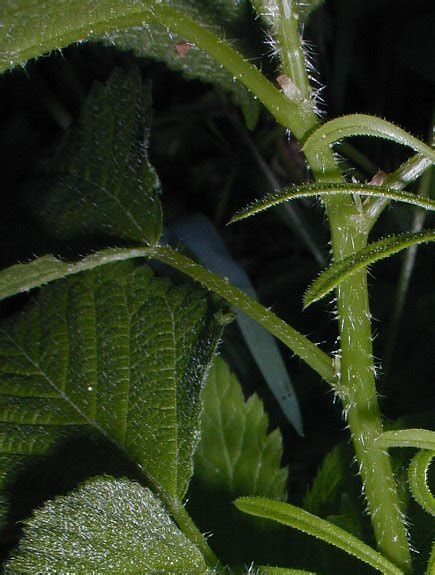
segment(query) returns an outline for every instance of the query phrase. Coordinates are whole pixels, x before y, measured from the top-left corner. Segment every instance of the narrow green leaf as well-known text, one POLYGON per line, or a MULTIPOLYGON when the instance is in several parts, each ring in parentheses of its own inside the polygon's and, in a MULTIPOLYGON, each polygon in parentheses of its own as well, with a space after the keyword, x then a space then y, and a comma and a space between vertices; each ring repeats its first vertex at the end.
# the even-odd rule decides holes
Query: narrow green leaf
POLYGON ((162 229, 162 212, 159 199, 160 183, 147 157, 151 99, 149 87, 144 89, 138 70, 134 67, 128 74, 116 68, 106 85, 95 83, 82 111, 79 127, 73 131, 70 139, 53 160, 49 177, 32 184, 29 204, 37 205, 37 215, 42 225, 52 237, 66 240, 90 237, 101 241, 116 240, 153 244, 159 240, 162 229))
POLYGON ((308 137, 303 147, 303 151, 310 154, 314 152, 318 146, 322 147, 338 142, 347 137, 362 136, 366 136, 377 137, 393 141, 411 148, 415 151, 423 155, 435 163, 435 150, 397 126, 383 119, 368 115, 360 114, 354 114, 337 118, 325 123, 308 137))
POLYGON ((435 451, 435 432, 433 431, 422 429, 402 429, 400 430, 393 430, 382 433, 376 440, 377 445, 383 448, 387 449, 391 447, 414 447, 420 449, 430 450, 435 451))
POLYGON ((77 575, 86 575, 90 573, 127 575, 147 573, 190 574, 195 575, 204 574, 208 571, 203 558, 198 550, 175 525, 159 500, 150 490, 126 479, 117 479, 109 477, 96 477, 82 484, 77 490, 48 502, 25 522, 24 533, 18 548, 6 564, 4 573, 10 575, 28 573, 73 573, 77 575))
POLYGON ((384 238, 369 245, 355 254, 333 264, 320 275, 311 285, 308 289, 304 297, 304 309, 326 295, 340 284, 344 280, 358 271, 379 260, 395 254, 411 246, 435 241, 435 230, 430 229, 419 232, 403 234, 384 238))
POLYGON ((192 461, 198 438, 201 388, 222 329, 222 322, 216 319, 215 309, 201 291, 185 287, 172 287, 168 281, 154 278, 149 268, 126 262, 106 265, 56 282, 42 289, 37 298, 26 306, 24 310, 0 324, 0 453, 5 456, 2 466, 5 471, 1 487, 6 488, 15 470, 31 456, 47 454, 59 439, 92 430, 111 440, 131 458, 159 492, 173 500, 182 500, 194 467, 192 461))
POLYGON ((202 394, 203 408, 201 423, 201 438, 195 458, 195 476, 209 489, 228 495, 228 500, 240 495, 260 495, 281 500, 285 500, 288 469, 279 467, 283 450, 281 433, 277 430, 267 434, 268 418, 264 411, 262 402, 255 393, 245 402, 240 384, 222 359, 217 358, 210 373, 202 394))
POLYGON ((17 264, 8 268, 0 272, 0 300, 22 293, 41 286, 55 280, 84 271, 93 269, 102 265, 134 258, 145 257, 148 253, 148 248, 135 247, 137 248, 110 248, 96 252, 76 262, 65 262, 51 255, 40 257, 31 262, 24 264, 17 264))
POLYGON ((304 510, 289 504, 258 497, 240 497, 235 502, 236 507, 244 512, 255 516, 273 520, 295 528, 323 540, 352 555, 387 575, 402 575, 402 571, 382 555, 349 533, 327 521, 309 513, 304 510))
POLYGON ((331 184, 317 184, 297 186, 287 188, 275 193, 267 195, 251 204, 237 213, 229 222, 232 223, 242 220, 284 202, 305 197, 319 196, 344 195, 352 195, 356 194, 373 197, 380 197, 410 204, 429 210, 435 210, 435 200, 431 200, 405 191, 400 191, 372 185, 359 183, 335 183, 331 184))
POLYGON ((158 260, 186 274, 242 311, 261 325, 281 341, 309 365, 328 382, 332 384, 336 381, 331 359, 313 343, 259 303, 253 300, 243 292, 180 253, 168 247, 157 246, 149 249, 150 257, 158 260))
POLYGON ((414 498, 428 514, 435 516, 435 498, 432 494, 427 483, 427 477, 429 468, 432 461, 435 457, 435 451, 431 450, 421 450, 412 458, 408 471, 408 480, 411 492, 414 498))

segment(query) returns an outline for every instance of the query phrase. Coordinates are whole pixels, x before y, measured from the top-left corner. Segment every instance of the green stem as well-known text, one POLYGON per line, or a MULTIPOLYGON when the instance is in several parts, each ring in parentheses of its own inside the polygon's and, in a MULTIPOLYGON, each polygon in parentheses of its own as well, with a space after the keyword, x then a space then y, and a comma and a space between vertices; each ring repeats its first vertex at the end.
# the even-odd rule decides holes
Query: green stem
POLYGON ((177 504, 173 501, 169 502, 165 502, 177 524, 183 532, 197 547, 201 552, 208 565, 212 568, 216 568, 220 566, 220 563, 217 557, 209 546, 205 538, 199 530, 182 504, 177 504))
MULTIPOLYGON (((342 344, 342 374, 339 390, 348 419, 359 463, 366 496, 378 545, 382 552, 400 567, 409 570, 410 557, 403 518, 400 512, 396 486, 387 454, 375 445, 375 439, 382 431, 373 370, 370 313, 368 303, 366 272, 362 271, 345 281, 340 287, 337 297, 340 333, 342 344)), ((261 100, 279 122, 290 129, 299 140, 303 140, 319 125, 313 110, 303 109, 285 98, 255 67, 248 63, 227 44, 168 6, 160 5, 154 12, 154 23, 166 26, 203 49, 228 69, 261 100)), ((361 216, 350 197, 328 198, 325 204, 331 228, 334 259, 339 260, 366 246, 368 229, 361 230, 361 216)), ((315 178, 319 181, 343 181, 330 147, 320 144, 309 151, 307 158, 315 178)), ((290 42, 300 44, 299 35, 287 36, 287 44, 283 48, 292 53, 298 48, 290 42)))
MULTIPOLYGON (((400 509, 396 485, 387 453, 376 445, 376 438, 383 432, 377 397, 372 350, 371 317, 368 300, 367 273, 363 270, 343 282, 337 290, 337 302, 341 348, 341 367, 340 379, 337 389, 348 421, 359 466, 368 508, 379 549, 388 558, 406 571, 410 569, 411 560, 404 522, 400 509)), ((351 198, 330 198, 324 201, 331 230, 333 254, 336 262, 366 246, 369 230, 365 214, 359 212, 351 198)), ((320 182, 343 181, 330 147, 321 142, 306 154, 306 156, 316 180, 320 182)), ((290 54, 297 53, 300 48, 300 35, 286 35, 286 45, 280 48, 290 54)), ((306 118, 306 133, 311 133, 318 123, 311 113, 306 118)))
POLYGON ((303 98, 307 100, 311 100, 311 89, 306 69, 306 63, 301 44, 299 40, 299 18, 295 0, 278 0, 279 13, 280 15, 277 32, 277 37, 281 50, 281 61, 284 73, 292 80, 299 90, 303 98))
POLYGON ((171 248, 158 246, 147 249, 148 256, 156 259, 176 269, 192 278, 236 307, 262 326, 280 340, 332 386, 336 382, 331 360, 318 346, 282 320, 272 312, 259 303, 252 299, 242 291, 187 257, 171 248))

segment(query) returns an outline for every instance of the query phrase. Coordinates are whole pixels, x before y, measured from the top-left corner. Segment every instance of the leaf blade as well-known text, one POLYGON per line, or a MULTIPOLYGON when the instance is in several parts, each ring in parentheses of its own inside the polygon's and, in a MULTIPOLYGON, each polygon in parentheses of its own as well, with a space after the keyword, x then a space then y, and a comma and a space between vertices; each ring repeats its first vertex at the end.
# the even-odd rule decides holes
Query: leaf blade
POLYGON ((355 537, 336 526, 299 508, 287 503, 274 501, 259 497, 242 497, 235 501, 236 507, 246 513, 260 517, 273 520, 295 528, 321 539, 345 551, 386 574, 394 574, 399 575, 403 572, 379 553, 355 537))
POLYGON ((363 114, 352 114, 333 119, 324 124, 310 135, 305 142, 302 148, 303 152, 312 153, 321 141, 321 146, 330 145, 347 137, 360 136, 367 136, 383 138, 409 147, 415 151, 423 155, 435 163, 435 150, 410 134, 392 123, 377 117, 363 114))
POLYGON ((259 199, 240 211, 230 220, 230 224, 247 218, 258 213, 285 202, 305 197, 339 195, 349 195, 358 194, 373 197, 380 197, 406 203, 429 210, 435 210, 435 200, 428 199, 412 193, 383 187, 360 183, 336 183, 332 184, 315 184, 291 187, 259 199))
MULTIPOLYGON (((148 268, 125 262, 100 267, 57 282, 43 289, 36 300, 27 305, 24 311, 1 324, 0 394, 14 396, 14 405, 3 405, 0 451, 6 454, 46 454, 59 439, 81 429, 92 428, 116 444, 133 459, 157 489, 175 500, 182 500, 192 472, 192 460, 197 440, 197 428, 200 409, 199 394, 222 328, 209 304, 198 291, 181 287, 173 288, 168 282, 154 278, 148 268), (41 402, 45 402, 45 410, 40 410, 41 402)), ((7 486, 7 476, 2 485, 7 486)))
POLYGON ((320 275, 310 286, 304 296, 304 309, 313 303, 326 295, 340 284, 344 280, 358 271, 379 260, 385 258, 411 246, 435 241, 435 230, 430 229, 414 233, 407 233, 382 239, 369 245, 355 254, 333 264, 320 275))
POLYGON ((93 572, 125 574, 151 572, 183 573, 190 572, 197 574, 206 573, 206 566, 200 552, 177 528, 156 496, 148 489, 126 479, 116 479, 108 477, 98 477, 87 481, 74 491, 48 502, 27 521, 19 546, 5 566, 5 573, 11 574, 45 572, 71 572, 82 574, 93 572))
POLYGON ((195 457, 196 477, 209 489, 222 493, 231 498, 241 495, 261 495, 281 500, 285 499, 288 469, 279 467, 283 449, 281 434, 277 431, 267 434, 268 419, 260 399, 254 394, 245 402, 240 384, 223 359, 217 358, 202 393, 203 403, 203 411, 201 423, 201 438, 195 457))

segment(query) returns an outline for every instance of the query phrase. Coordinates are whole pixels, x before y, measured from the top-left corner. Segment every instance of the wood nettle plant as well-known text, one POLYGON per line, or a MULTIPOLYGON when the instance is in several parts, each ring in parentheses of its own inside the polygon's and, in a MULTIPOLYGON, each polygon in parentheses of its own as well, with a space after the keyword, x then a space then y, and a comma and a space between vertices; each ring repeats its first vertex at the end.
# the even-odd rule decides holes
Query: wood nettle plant
MULTIPOLYGON (((302 544, 307 558, 324 553, 323 541, 339 549, 328 572, 345 573, 363 561, 360 573, 416 573, 412 558, 413 525, 407 522, 406 480, 414 499, 429 517, 435 515, 435 501, 428 484, 429 467, 435 454, 435 432, 401 422, 384 429, 377 395, 372 323, 367 284, 367 266, 400 251, 435 240, 435 230, 416 225, 409 231, 369 242, 370 233, 390 202, 408 204, 412 210, 435 210, 435 201, 429 195, 430 169, 435 160, 435 149, 385 119, 363 114, 346 115, 322 122, 301 29, 322 2, 315 0, 229 0, 39 0, 4 0, 0 7, 0 70, 5 73, 47 53, 87 40, 134 52, 135 62, 144 57, 159 61, 188 78, 211 83, 230 95, 249 129, 254 129, 262 106, 300 145, 308 168, 305 182, 266 194, 235 214, 232 223, 299 198, 320 197, 330 230, 332 264, 312 282, 303 299, 304 309, 335 290, 339 348, 331 355, 240 289, 164 241, 160 181, 148 157, 152 88, 134 65, 115 69, 106 83, 95 82, 83 106, 79 122, 69 126, 55 152, 25 184, 27 209, 39 229, 60 247, 27 263, 17 263, 0 271, 0 296, 2 300, 33 290, 0 325, 0 523, 10 552, 3 565, 4 573, 248 573, 276 574, 307 573, 303 554, 295 555, 297 545, 268 563, 293 566, 275 567, 258 564, 256 545, 247 546, 252 555, 229 561, 201 531, 188 511, 187 492, 193 475, 193 492, 200 485, 236 501, 224 519, 226 529, 257 531, 266 542, 275 539, 284 550, 294 528, 316 538, 302 544), (287 502, 287 469, 280 466, 283 449, 281 432, 268 433, 268 418, 257 394, 245 401, 239 381, 216 352, 223 330, 238 310, 262 326, 323 379, 339 401, 351 439, 360 477, 343 462, 344 445, 328 454, 300 508, 287 502), (69 445, 78 450, 86 443, 103 446, 106 464, 83 472, 84 483, 41 496, 37 507, 24 520, 18 543, 14 511, 20 480, 51 461, 69 445), (415 153, 392 171, 368 182, 364 177, 350 177, 334 147, 354 135, 380 138, 408 147, 415 153), (320 501, 332 490, 344 490, 339 473, 351 475, 362 489, 371 532, 361 527, 360 510, 347 492, 342 496, 340 516, 321 518, 320 501), (246 32, 254 9, 279 64, 279 73, 270 81, 252 61, 256 54, 246 32), (411 449, 407 476, 392 467, 390 448, 411 449), (162 276, 155 262, 182 273, 172 281, 162 276), (123 460, 123 472, 110 471, 111 454, 123 460), (405 189, 421 177, 420 193, 405 189), (348 553, 355 562, 343 563, 339 555, 348 553), (181 274, 195 281, 180 283, 181 274)), ((426 575, 435 573, 434 544, 424 557, 426 575)), ((272 388, 281 405, 287 399, 272 388)), ((289 418, 297 428, 296 413, 289 418)))

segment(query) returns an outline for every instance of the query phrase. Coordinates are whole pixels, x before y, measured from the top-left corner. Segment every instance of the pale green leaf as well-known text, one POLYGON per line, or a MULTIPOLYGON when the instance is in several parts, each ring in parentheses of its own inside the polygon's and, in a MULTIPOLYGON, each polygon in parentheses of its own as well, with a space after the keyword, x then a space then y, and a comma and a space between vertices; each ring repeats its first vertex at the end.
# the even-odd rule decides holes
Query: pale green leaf
POLYGON ((95 83, 83 109, 79 127, 72 133, 71 142, 64 146, 53 160, 49 177, 32 184, 33 193, 30 201, 37 205, 40 222, 53 237, 67 239, 81 237, 105 240, 112 239, 153 244, 160 238, 162 226, 162 212, 159 199, 160 184, 154 170, 148 161, 147 152, 149 134, 150 90, 143 87, 138 70, 134 68, 127 74, 116 68, 106 85, 95 83))
POLYGON ((371 197, 378 197, 411 204, 429 210, 435 210, 435 200, 431 200, 409 192, 392 189, 361 183, 335 183, 331 184, 316 184, 297 186, 286 188, 275 193, 267 195, 254 202, 238 212, 229 222, 232 223, 242 220, 284 202, 306 197, 320 196, 321 197, 335 195, 352 195, 356 194, 371 197))
POLYGON ((236 507, 244 512, 255 516, 273 520, 279 523, 290 526, 327 542, 379 570, 386 575, 403 575, 402 571, 382 555, 354 536, 329 522, 290 504, 259 497, 240 497, 235 502, 236 507))
POLYGON ((6 488, 16 469, 30 457, 47 454, 59 439, 92 430, 109 439, 127 454, 159 491, 171 499, 182 500, 192 473, 193 454, 197 444, 200 409, 200 393, 222 326, 204 292, 185 287, 172 287, 168 281, 154 278, 149 268, 128 261, 103 266, 56 282, 42 289, 38 297, 23 310, 0 325, 0 453, 4 455, 2 487, 6 488))
POLYGON ((416 501, 417 501, 426 512, 435 517, 435 498, 431 492, 427 482, 428 475, 428 471, 432 461, 435 457, 435 450, 421 450, 412 458, 408 471, 408 480, 411 493, 416 501))
MULTIPOLYGON (((89 39, 102 40, 121 49, 132 50, 137 56, 150 57, 164 62, 172 69, 183 73, 186 77, 214 83, 220 88, 231 92, 244 111, 248 123, 254 126, 260 105, 242 84, 234 81, 233 76, 193 43, 187 43, 185 38, 167 30, 166 25, 153 8, 164 3, 222 38, 229 36, 233 41, 237 34, 237 27, 247 15, 247 1, 221 0, 213 2, 205 2, 201 0, 167 0, 161 3, 155 0, 145 0, 139 3, 135 0, 100 0, 97 4, 92 0, 71 0, 66 3, 60 3, 56 0, 47 0, 29 3, 24 0, 18 2, 7 0, 0 8, 0 19, 6 32, 0 41, 0 71, 23 64, 28 60, 53 50, 62 48, 72 43, 89 39)), ((246 36, 241 26, 239 48, 246 36)))
POLYGON ((25 264, 17 264, 0 271, 0 300, 25 292, 48 283, 55 280, 84 271, 93 269, 99 266, 114 262, 143 257, 149 253, 147 248, 136 247, 138 248, 110 248, 96 252, 76 262, 66 262, 51 255, 44 256, 25 264))
POLYGON ((368 245, 367 247, 348 257, 333 264, 327 269, 311 284, 304 297, 304 308, 325 296, 347 278, 362 269, 379 260, 395 254, 411 246, 435 241, 435 230, 430 229, 419 232, 402 234, 385 238, 368 245))
POLYGON ((157 497, 148 489, 126 479, 116 479, 109 477, 96 477, 81 485, 77 490, 48 502, 25 522, 24 533, 18 548, 7 563, 4 572, 9 575, 28 573, 73 573, 77 575, 87 575, 91 573, 128 575, 139 574, 204 574, 208 570, 199 551, 176 526, 157 497))
POLYGON ((411 148, 415 151, 423 155, 435 164, 435 149, 430 147, 401 128, 383 119, 368 115, 360 114, 354 114, 336 118, 324 124, 310 135, 305 142, 302 150, 309 155, 317 153, 322 154, 322 148, 340 141, 344 138, 358 136, 368 136, 381 138, 395 142, 411 148))
POLYGON ((424 429, 401 429, 399 430, 392 430, 382 433, 376 440, 377 446, 387 449, 391 447, 414 447, 420 449, 430 450, 435 451, 435 432, 424 429))
POLYGON ((263 404, 255 393, 245 402, 240 384, 225 362, 217 357, 202 394, 203 404, 203 412, 201 422, 201 438, 195 458, 195 475, 208 489, 226 494, 230 498, 242 495, 261 495, 281 500, 285 499, 288 468, 280 468, 283 447, 281 434, 277 429, 268 435, 268 418, 264 411, 263 404))

